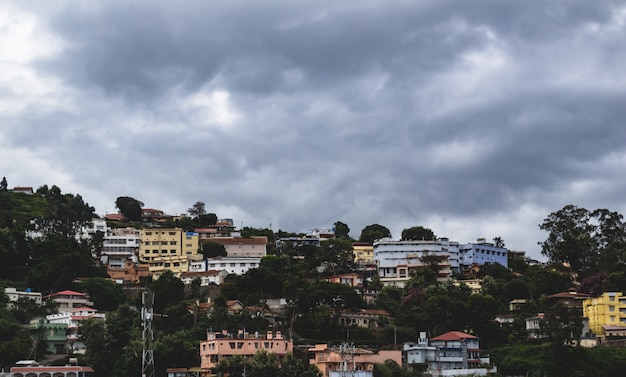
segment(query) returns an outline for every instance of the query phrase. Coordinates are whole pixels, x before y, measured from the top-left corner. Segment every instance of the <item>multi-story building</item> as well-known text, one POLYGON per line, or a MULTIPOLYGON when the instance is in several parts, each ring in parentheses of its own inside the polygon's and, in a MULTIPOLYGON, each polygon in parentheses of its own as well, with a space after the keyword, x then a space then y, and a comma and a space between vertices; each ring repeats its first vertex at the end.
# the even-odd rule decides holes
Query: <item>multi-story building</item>
POLYGON ((236 355, 242 356, 244 360, 251 361, 254 355, 260 351, 264 351, 276 354, 279 358, 293 352, 293 343, 291 339, 287 339, 283 337, 280 331, 273 332, 269 331, 265 334, 256 333, 252 334, 240 330, 237 334, 230 334, 225 331, 219 332, 207 332, 207 340, 200 342, 201 371, 202 375, 209 375, 215 373, 215 368, 219 361, 225 358, 230 358, 236 355))
POLYGON ((366 269, 375 268, 376 264, 374 260, 374 248, 370 243, 366 242, 353 242, 353 248, 354 260, 358 267, 362 269, 366 269))
POLYGON ((67 341, 67 348, 70 353, 75 353, 84 354, 86 349, 84 342, 80 338, 78 331, 82 321, 89 319, 93 319, 105 321, 106 317, 104 313, 98 313, 96 309, 85 307, 69 309, 64 311, 46 316, 46 321, 51 324, 63 324, 67 325, 67 331, 66 335, 67 341))
POLYGON ((261 258, 267 255, 267 244, 268 240, 266 236, 258 236, 248 237, 235 236, 231 237, 216 237, 208 239, 203 239, 201 243, 210 242, 219 244, 224 246, 228 258, 261 258))
POLYGON ((14 303, 23 298, 29 299, 35 301, 36 304, 41 305, 42 303, 42 294, 39 292, 34 292, 28 288, 26 291, 19 291, 13 287, 7 287, 4 291, 8 299, 7 307, 12 307, 14 303))
POLYGON ((50 299, 58 304, 57 312, 65 312, 72 309, 86 307, 90 307, 94 305, 87 294, 70 290, 66 290, 54 293, 53 293, 44 297, 44 301, 50 299))
POLYGON ((220 219, 213 225, 209 225, 202 228, 197 228, 193 230, 199 234, 200 242, 204 242, 203 240, 219 237, 231 237, 235 231, 236 228, 233 224, 233 219, 220 219))
POLYGON ((606 292, 598 297, 584 300, 583 305, 583 316, 589 319, 589 329, 597 336, 601 337, 606 336, 606 329, 609 325, 613 331, 616 326, 622 327, 626 327, 626 297, 620 292, 606 292))
POLYGON ((30 330, 34 339, 37 336, 41 336, 46 346, 46 352, 53 354, 66 354, 68 350, 68 337, 67 339, 68 331, 68 325, 65 323, 51 323, 41 318, 36 318, 38 319, 31 320, 28 326, 29 332, 30 330))
POLYGON ((417 240, 405 241, 396 241, 388 239, 382 239, 374 242, 374 259, 378 266, 378 273, 380 280, 383 285, 394 285, 403 287, 410 278, 413 270, 426 267, 430 265, 434 265, 438 271, 439 279, 446 280, 452 275, 452 269, 458 269, 458 264, 454 264, 458 259, 458 242, 451 242, 445 238, 432 241, 417 240))
POLYGON ((105 236, 103 240, 103 247, 101 255, 101 261, 110 268, 121 268, 124 266, 125 262, 129 258, 136 262, 140 247, 140 230, 128 227, 129 228, 123 228, 111 229, 105 236))
POLYGON ((494 264, 497 263, 505 267, 508 267, 508 250, 503 247, 498 247, 491 243, 486 242, 485 238, 479 238, 476 243, 463 244, 458 246, 459 266, 460 270, 465 270, 474 264, 481 265, 488 263, 494 264))
POLYGON ((256 258, 252 257, 218 257, 214 258, 209 258, 202 260, 190 261, 189 272, 202 272, 212 270, 226 270, 228 274, 243 275, 249 270, 259 266, 261 259, 260 257, 256 258))
POLYGON ((344 342, 341 346, 333 347, 326 344, 317 344, 312 348, 307 349, 311 357, 308 364, 317 366, 324 377, 338 377, 345 376, 372 377, 375 364, 380 364, 388 360, 396 361, 397 365, 402 365, 402 354, 400 350, 381 350, 377 352, 367 349, 357 348, 352 345, 344 342))
POLYGON ((149 264, 145 263, 137 263, 130 258, 127 259, 123 261, 123 265, 120 266, 118 262, 107 266, 107 273, 112 281, 113 279, 117 284, 132 283, 140 283, 145 278, 150 276, 149 264))
POLYGON ((482 356, 478 337, 458 331, 452 331, 433 338, 429 342, 424 332, 420 333, 420 338, 417 343, 405 343, 403 347, 403 357, 406 364, 419 363, 424 363, 428 364, 428 373, 433 376, 458 376, 462 375, 483 376, 496 373, 498 369, 491 362, 489 357, 482 356))
POLYGON ((189 270, 189 264, 191 260, 198 260, 203 258, 199 251, 199 240, 198 233, 194 232, 185 232, 179 228, 151 228, 142 230, 140 236, 139 261, 143 263, 148 263, 150 272, 154 278, 158 278, 165 270, 170 270, 177 276, 189 270))

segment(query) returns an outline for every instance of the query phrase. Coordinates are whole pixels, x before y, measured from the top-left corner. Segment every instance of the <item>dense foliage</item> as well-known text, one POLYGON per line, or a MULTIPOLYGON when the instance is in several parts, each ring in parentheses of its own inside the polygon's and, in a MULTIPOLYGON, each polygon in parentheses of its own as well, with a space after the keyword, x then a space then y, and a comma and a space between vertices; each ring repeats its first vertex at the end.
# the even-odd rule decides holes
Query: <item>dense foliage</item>
MULTIPOLYGON (((88 291, 98 309, 107 313, 107 322, 87 321, 79 331, 88 349, 81 361, 93 366, 100 376, 131 376, 140 374, 142 341, 139 319, 140 292, 147 288, 155 293, 154 348, 157 376, 163 376, 166 367, 189 367, 199 365, 198 343, 205 339, 207 329, 267 331, 271 324, 260 314, 270 299, 285 299, 288 308, 283 319, 273 326, 305 344, 342 341, 348 338, 359 345, 392 348, 415 339, 421 330, 434 336, 453 330, 470 332, 481 336, 481 347, 490 351, 502 375, 545 375, 618 376, 625 366, 626 351, 599 347, 588 349, 574 346, 572 340, 582 329, 579 312, 553 303, 549 296, 579 285, 580 290, 594 294, 607 290, 626 291, 626 238, 621 215, 607 210, 589 211, 572 205, 550 214, 540 226, 549 235, 541 246, 550 263, 531 265, 521 258, 511 257, 508 268, 488 264, 457 278, 482 278, 481 292, 471 292, 467 286, 437 280, 437 266, 432 264, 414 273, 406 287, 381 287, 375 274, 366 279, 364 289, 378 289, 376 300, 366 303, 358 292, 347 286, 324 281, 327 276, 356 270, 348 225, 338 221, 334 224, 338 237, 324 242, 319 246, 283 246, 262 259, 260 266, 243 275, 230 275, 222 287, 201 287, 198 279, 188 286, 170 272, 142 286, 122 288, 106 279, 105 271, 94 262, 101 248, 101 234, 83 241, 76 237, 77 230, 94 216, 93 210, 79 195, 65 194, 56 186, 38 188, 36 196, 9 192, 4 179, 0 184, 0 285, 42 291, 69 289, 88 291), (378 318, 379 328, 365 329, 345 326, 339 320, 341 314, 363 308, 386 310, 391 316, 378 318), (527 338, 522 320, 539 312, 546 313, 541 329, 545 337, 539 342, 527 338), (527 299, 526 305, 515 313, 512 326, 501 327, 492 320, 498 315, 509 312, 509 302, 514 299, 527 299), (229 310, 226 300, 239 300, 245 309, 235 312, 229 310), (208 310, 205 304, 210 297, 212 304, 208 310)), ((44 357, 42 336, 21 325, 55 311, 49 302, 40 307, 25 299, 6 308, 7 297, 0 291, 0 367, 7 368, 18 359, 44 357)), ((249 363, 233 358, 218 367, 232 375, 263 376, 318 376, 319 372, 304 365, 298 355, 289 355, 281 360, 272 355, 260 353, 249 363)), ((215 223, 216 215, 206 213, 203 202, 196 202, 188 211, 189 226, 215 223)), ((404 370, 392 362, 376 365, 375 376, 418 376, 421 369, 404 370)), ((385 226, 374 224, 363 228, 359 241, 370 242, 392 235, 385 226)), ((436 239, 431 229, 417 226, 403 230, 402 238, 407 240, 436 239)), ((128 197, 119 197, 116 205, 133 219, 143 203, 128 197)), ((282 231, 275 235, 270 230, 246 227, 242 232, 243 236, 266 235, 269 241, 296 234, 282 231)), ((208 246, 202 251, 209 255, 224 253, 208 246)), ((497 243, 505 245, 501 238, 496 237, 497 243)))

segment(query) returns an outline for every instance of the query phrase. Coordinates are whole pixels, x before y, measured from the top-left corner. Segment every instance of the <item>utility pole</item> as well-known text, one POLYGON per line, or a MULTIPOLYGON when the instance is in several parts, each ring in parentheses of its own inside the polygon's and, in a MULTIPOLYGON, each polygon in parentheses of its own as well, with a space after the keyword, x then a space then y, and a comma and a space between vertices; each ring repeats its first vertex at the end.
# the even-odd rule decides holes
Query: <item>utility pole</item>
POLYGON ((142 364, 142 377, 155 377, 154 357, 152 344, 154 339, 152 328, 154 293, 148 289, 142 293, 142 307, 141 316, 143 327, 142 337, 143 341, 142 364))

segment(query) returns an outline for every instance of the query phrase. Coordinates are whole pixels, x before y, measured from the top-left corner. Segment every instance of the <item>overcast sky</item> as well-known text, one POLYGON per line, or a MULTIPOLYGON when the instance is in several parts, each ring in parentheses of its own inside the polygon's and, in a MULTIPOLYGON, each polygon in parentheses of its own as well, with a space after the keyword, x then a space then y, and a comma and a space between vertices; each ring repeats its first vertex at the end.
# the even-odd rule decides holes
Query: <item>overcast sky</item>
POLYGON ((356 239, 365 225, 377 223, 388 227, 396 239, 404 228, 419 225, 431 228, 436 235, 464 243, 501 236, 508 247, 541 259, 538 243, 548 235, 537 227, 548 214, 570 203, 588 209, 605 208, 626 214, 626 7, 623 1, 401 1, 391 0, 325 1, 43 1, 2 2, 0 6, 0 174, 13 186, 59 185, 63 193, 79 194, 101 215, 114 212, 117 196, 130 196, 170 214, 182 214, 197 201, 205 201, 207 210, 242 225, 304 232, 312 228, 329 228, 337 220, 347 223, 356 239))

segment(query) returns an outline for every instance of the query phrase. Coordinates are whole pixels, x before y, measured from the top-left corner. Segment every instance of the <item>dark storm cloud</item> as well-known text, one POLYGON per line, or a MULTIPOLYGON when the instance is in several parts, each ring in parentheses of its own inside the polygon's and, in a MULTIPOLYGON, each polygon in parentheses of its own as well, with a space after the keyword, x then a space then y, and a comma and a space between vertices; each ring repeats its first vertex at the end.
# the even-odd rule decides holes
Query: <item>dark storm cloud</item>
POLYGON ((570 203, 591 208, 605 207, 625 213, 621 198, 626 182, 613 176, 626 162, 624 146, 624 42, 626 11, 618 2, 557 1, 536 3, 489 1, 294 2, 190 1, 184 3, 112 1, 100 4, 42 3, 22 10, 38 19, 40 30, 62 41, 58 50, 20 63, 15 77, 25 76, 42 88, 32 94, 25 89, 3 90, 0 104, 24 103, 23 108, 0 114, 3 124, 13 125, 11 132, 0 132, 0 144, 34 160, 30 180, 41 167, 62 182, 40 182, 70 186, 100 211, 112 211, 117 195, 129 195, 171 213, 180 213, 201 199, 209 210, 252 226, 265 226, 300 231, 341 221, 347 222, 356 238, 366 224, 384 223, 397 237, 404 226, 432 226, 436 234, 466 243, 476 236, 503 236, 509 246, 537 254, 538 223, 550 212, 570 203))

